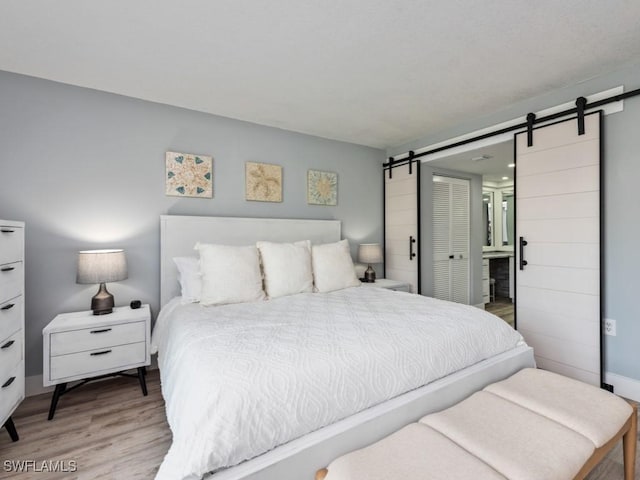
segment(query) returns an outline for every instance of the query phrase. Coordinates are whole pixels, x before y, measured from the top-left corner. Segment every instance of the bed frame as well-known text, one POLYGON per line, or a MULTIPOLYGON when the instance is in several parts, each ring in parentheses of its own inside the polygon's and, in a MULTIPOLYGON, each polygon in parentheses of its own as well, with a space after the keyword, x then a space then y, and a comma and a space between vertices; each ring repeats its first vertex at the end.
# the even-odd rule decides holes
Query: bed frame
MULTIPOLYGON (((317 470, 329 464, 332 459, 376 441, 429 413, 443 409, 456 403, 489 384, 503 379, 525 367, 535 366, 532 348, 522 345, 512 350, 486 360, 427 385, 392 399, 280 446, 266 453, 228 469, 205 476, 210 480, 312 480, 317 470)), ((315 243, 325 243, 340 240, 340 221, 186 216, 161 216, 161 306, 179 294, 176 268, 171 258, 178 256, 194 256, 193 247, 197 241, 230 245, 250 245, 259 240, 286 242, 308 239, 315 243)))

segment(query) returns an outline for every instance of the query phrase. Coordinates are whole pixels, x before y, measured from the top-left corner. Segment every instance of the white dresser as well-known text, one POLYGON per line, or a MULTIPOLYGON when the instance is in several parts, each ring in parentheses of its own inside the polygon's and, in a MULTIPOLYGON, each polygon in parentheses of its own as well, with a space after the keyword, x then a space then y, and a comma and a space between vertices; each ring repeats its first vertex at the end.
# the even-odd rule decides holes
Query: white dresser
POLYGON ((6 428, 13 441, 18 441, 18 435, 11 416, 25 396, 24 330, 24 223, 0 220, 0 424, 6 428))

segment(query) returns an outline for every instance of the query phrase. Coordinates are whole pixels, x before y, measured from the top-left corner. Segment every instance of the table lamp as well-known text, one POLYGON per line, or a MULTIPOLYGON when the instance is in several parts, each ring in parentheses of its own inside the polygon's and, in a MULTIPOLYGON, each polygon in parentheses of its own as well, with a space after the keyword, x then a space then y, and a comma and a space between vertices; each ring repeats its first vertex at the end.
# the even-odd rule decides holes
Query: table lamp
POLYGON ((375 243, 375 244, 359 244, 358 257, 360 262, 368 265, 366 272, 365 270, 363 281, 366 283, 374 283, 376 276, 371 264, 382 263, 383 261, 382 249, 380 244, 375 243))
POLYGON ((100 284, 98 292, 92 299, 91 304, 91 309, 94 315, 99 315, 112 313, 114 305, 114 297, 106 289, 106 283, 123 280, 128 278, 126 258, 123 249, 109 249, 107 250, 94 250, 80 251, 78 255, 77 276, 76 283, 81 284, 100 284))

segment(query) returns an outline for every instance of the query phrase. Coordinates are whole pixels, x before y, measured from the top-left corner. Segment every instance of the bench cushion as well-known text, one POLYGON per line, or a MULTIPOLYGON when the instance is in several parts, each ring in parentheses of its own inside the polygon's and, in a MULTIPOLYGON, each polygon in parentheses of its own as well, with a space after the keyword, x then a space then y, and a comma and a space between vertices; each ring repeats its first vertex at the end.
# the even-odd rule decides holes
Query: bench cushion
POLYGON ((328 468, 329 472, 324 480, 390 480, 394 479, 411 480, 423 480, 427 478, 431 480, 469 479, 480 480, 505 480, 504 477, 445 437, 425 425, 416 423, 407 426, 387 437, 365 448, 352 452, 333 461, 328 468))
POLYGON ((538 369, 526 368, 513 375, 506 380, 489 385, 484 390, 518 404, 557 422, 577 432, 590 439, 596 447, 601 447, 619 431, 632 413, 632 407, 622 399, 594 386, 550 372, 538 369))
POLYGON ((584 436, 556 422, 487 391, 480 391, 458 404, 446 410, 422 418, 419 422, 429 426, 439 432, 507 478, 514 480, 564 480, 574 477, 580 470, 595 450, 594 444, 584 436))

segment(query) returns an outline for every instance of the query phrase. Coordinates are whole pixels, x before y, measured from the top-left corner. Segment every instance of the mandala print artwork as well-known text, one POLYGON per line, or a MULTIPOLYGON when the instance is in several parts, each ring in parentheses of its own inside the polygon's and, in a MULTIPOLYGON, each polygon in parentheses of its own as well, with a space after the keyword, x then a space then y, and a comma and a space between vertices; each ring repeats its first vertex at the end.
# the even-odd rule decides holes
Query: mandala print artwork
POLYGON ((206 156, 171 152, 166 152, 166 195, 171 196, 209 198, 213 197, 212 179, 213 175, 212 161, 212 157, 206 156))
POLYGON ((337 205, 337 187, 338 177, 337 173, 312 170, 308 170, 308 183, 307 188, 308 204, 333 206, 337 205))
POLYGON ((246 162, 245 180, 246 184, 245 189, 245 198, 249 201, 278 202, 282 202, 282 167, 278 165, 260 163, 246 162))

